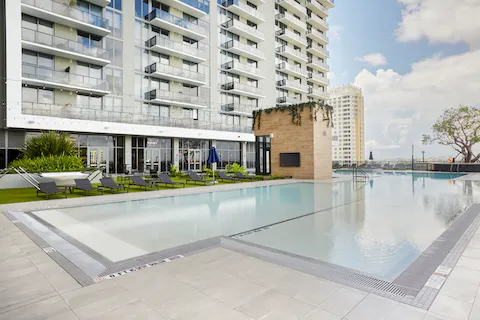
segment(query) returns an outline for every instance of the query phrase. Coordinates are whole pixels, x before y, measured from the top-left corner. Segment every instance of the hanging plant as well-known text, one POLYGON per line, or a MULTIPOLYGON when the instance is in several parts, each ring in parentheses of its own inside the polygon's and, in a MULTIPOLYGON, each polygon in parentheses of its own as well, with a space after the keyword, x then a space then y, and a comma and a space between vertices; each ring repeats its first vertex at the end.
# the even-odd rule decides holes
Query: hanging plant
POLYGON ((310 112, 310 120, 316 122, 317 120, 317 114, 321 109, 322 113, 322 121, 326 122, 327 127, 332 127, 332 117, 333 107, 327 104, 324 101, 320 102, 311 101, 313 102, 307 102, 296 104, 289 105, 285 106, 278 106, 270 108, 257 110, 253 111, 253 124, 252 129, 255 129, 255 125, 259 130, 261 126, 261 116, 264 111, 268 116, 271 112, 275 112, 279 111, 283 113, 287 110, 291 117, 291 121, 294 125, 298 126, 302 126, 302 119, 301 115, 305 108, 309 108, 310 112))

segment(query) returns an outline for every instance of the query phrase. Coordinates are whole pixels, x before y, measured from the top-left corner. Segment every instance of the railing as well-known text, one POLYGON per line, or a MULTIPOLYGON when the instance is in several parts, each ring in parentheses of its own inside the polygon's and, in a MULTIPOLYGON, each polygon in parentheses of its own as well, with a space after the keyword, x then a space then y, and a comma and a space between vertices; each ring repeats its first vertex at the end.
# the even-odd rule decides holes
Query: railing
POLYGON ((58 118, 97 121, 133 124, 172 127, 209 130, 250 133, 252 132, 251 126, 230 125, 206 121, 187 119, 176 119, 157 116, 135 112, 114 111, 102 109, 102 107, 94 108, 90 106, 74 105, 58 105, 34 103, 23 102, 22 107, 22 113, 28 115, 42 116, 58 118))
POLYGON ((277 81, 277 86, 283 87, 281 86, 286 86, 300 90, 307 92, 308 92, 308 86, 302 84, 291 80, 283 79, 277 81))
POLYGON ((311 72, 309 72, 308 75, 308 79, 313 79, 319 81, 328 85, 329 84, 329 80, 324 76, 321 75, 317 73, 311 72))
POLYGON ((309 44, 307 47, 307 49, 311 49, 316 50, 327 56, 329 56, 329 52, 323 47, 319 46, 320 45, 309 44))
POLYGON ((230 83, 222 84, 221 89, 226 91, 231 90, 239 90, 247 92, 258 95, 262 95, 263 94, 263 90, 257 87, 253 87, 253 86, 237 82, 228 82, 230 83))
POLYGON ((238 0, 230 0, 224 1, 218 0, 218 3, 225 7, 228 7, 234 5, 238 6, 238 7, 247 12, 251 15, 254 16, 260 20, 264 20, 264 17, 262 13, 261 13, 256 9, 252 7, 245 3, 238 0))
POLYGON ((201 42, 197 42, 194 44, 190 45, 183 43, 177 42, 170 39, 165 38, 158 36, 154 36, 145 42, 145 46, 150 48, 157 45, 164 47, 187 54, 199 57, 199 58, 206 59, 208 50, 208 46, 201 42))
POLYGON ((292 97, 287 97, 283 96, 285 97, 277 97, 277 99, 276 99, 278 104, 297 104, 302 102, 302 100, 298 98, 292 97))
POLYGON ((246 51, 251 54, 257 56, 264 57, 264 53, 258 49, 254 47, 247 44, 242 43, 236 40, 230 40, 222 44, 223 49, 237 48, 241 50, 246 51))
POLYGON ((22 77, 32 79, 37 79, 37 80, 53 82, 66 85, 70 85, 88 88, 90 89, 105 90, 108 88, 106 80, 79 75, 61 71, 57 71, 50 69, 38 67, 27 64, 22 64, 22 77))
POLYGON ((328 98, 328 93, 319 89, 310 87, 308 89, 308 93, 311 94, 316 94, 314 95, 320 96, 324 98, 328 98))
POLYGON ((299 19, 292 14, 288 12, 284 12, 286 13, 279 13, 275 15, 275 19, 278 20, 284 19, 284 18, 294 23, 298 26, 302 28, 302 29, 306 29, 306 25, 305 22, 300 19, 299 19))
POLYGON ((264 38, 264 33, 246 24, 234 19, 231 19, 226 22, 222 24, 222 26, 228 29, 234 26, 238 28, 259 38, 264 38))
POLYGON ((311 29, 307 30, 307 36, 309 35, 316 36, 322 39, 326 42, 329 42, 329 38, 324 34, 320 32, 315 29, 311 29))
POLYGON ((328 22, 327 24, 324 20, 313 14, 309 14, 311 15, 307 17, 307 20, 309 20, 309 19, 314 21, 319 24, 325 27, 326 28, 328 28, 328 22))
POLYGON ((288 45, 284 45, 279 47, 278 48, 277 46, 276 51, 281 54, 283 52, 296 56, 301 59, 306 61, 307 59, 307 55, 304 53, 287 46, 288 45))
POLYGON ((155 62, 145 68, 145 73, 151 74, 157 72, 164 73, 178 77, 190 79, 201 82, 205 82, 205 76, 204 74, 171 66, 155 62))
POLYGON ((204 12, 208 14, 209 12, 209 1, 205 1, 189 0, 177 0, 192 7, 204 12))
POLYGON ((326 8, 321 4, 318 1, 314 0, 308 0, 306 1, 322 11, 326 14, 328 14, 328 9, 326 8))
POLYGON ((276 0, 276 1, 278 4, 287 3, 294 7, 299 11, 305 14, 306 14, 306 10, 305 7, 293 0, 276 0))
POLYGON ((249 105, 238 104, 234 103, 228 103, 230 104, 225 104, 221 106, 221 110, 225 112, 238 112, 248 114, 252 114, 254 110, 258 109, 257 108, 253 106, 249 105))
POLYGON ((329 66, 325 63, 318 59, 313 59, 309 58, 308 63, 310 64, 314 64, 318 66, 322 67, 327 70, 329 70, 329 66))
POLYGON ((197 96, 186 94, 180 92, 162 91, 164 90, 155 89, 149 91, 145 93, 145 100, 154 100, 156 99, 173 101, 204 106, 208 106, 209 99, 206 97, 197 96))
POLYGON ((207 34, 209 25, 206 21, 199 19, 195 20, 196 23, 177 17, 167 12, 155 9, 145 16, 145 20, 150 21, 156 18, 173 24, 180 27, 203 35, 207 34))
POLYGON ((99 46, 91 44, 87 45, 83 43, 78 42, 41 32, 26 28, 22 28, 22 40, 28 41, 48 46, 59 49, 73 52, 97 58, 104 59, 108 59, 107 51, 99 46))
POLYGON ((257 75, 261 75, 262 71, 254 66, 242 63, 238 61, 233 60, 228 62, 221 65, 221 68, 226 69, 224 70, 236 69, 249 73, 257 75))
POLYGON ((77 9, 75 6, 71 6, 66 3, 61 3, 51 0, 20 0, 25 4, 29 5, 57 14, 71 18, 88 24, 91 24, 98 27, 105 28, 109 25, 108 20, 100 16, 77 9))
POLYGON ((306 44, 306 42, 305 38, 302 37, 290 30, 286 29, 276 30, 276 35, 279 36, 284 35, 293 39, 301 43, 306 44))
POLYGON ((298 66, 293 65, 285 62, 282 62, 277 64, 277 68, 281 70, 289 70, 296 73, 300 74, 306 77, 307 75, 307 71, 298 66))
POLYGON ((361 169, 357 167, 353 168, 353 180, 362 180, 367 181, 369 180, 369 176, 366 172, 361 169))

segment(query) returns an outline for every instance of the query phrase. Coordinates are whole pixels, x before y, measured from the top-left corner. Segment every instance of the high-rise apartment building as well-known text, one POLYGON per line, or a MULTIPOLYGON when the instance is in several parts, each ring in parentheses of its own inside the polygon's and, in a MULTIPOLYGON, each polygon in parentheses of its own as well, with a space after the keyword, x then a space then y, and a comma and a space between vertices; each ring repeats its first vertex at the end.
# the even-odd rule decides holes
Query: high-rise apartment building
POLYGON ((164 171, 177 164, 180 170, 201 170, 206 161, 210 146, 216 146, 222 160, 220 169, 233 162, 240 163, 251 169, 255 169, 255 148, 252 130, 252 111, 259 108, 311 100, 327 99, 327 24, 328 9, 333 8, 333 0, 219 0, 215 2, 199 0, 0 0, 0 76, 6 80, 0 92, 0 115, 0 168, 14 159, 26 138, 43 130, 59 130, 68 132, 89 167, 104 167, 108 173, 120 173, 127 169, 138 170, 164 171))
POLYGON ((328 102, 333 108, 332 157, 333 161, 350 164, 365 161, 364 118, 364 100, 361 89, 352 85, 336 87, 329 90, 330 98, 328 102))

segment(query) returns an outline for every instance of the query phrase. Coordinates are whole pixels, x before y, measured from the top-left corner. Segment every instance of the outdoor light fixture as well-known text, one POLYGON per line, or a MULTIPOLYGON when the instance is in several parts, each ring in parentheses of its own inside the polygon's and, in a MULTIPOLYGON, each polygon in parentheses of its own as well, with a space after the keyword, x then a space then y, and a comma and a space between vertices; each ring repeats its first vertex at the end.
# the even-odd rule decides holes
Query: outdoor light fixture
POLYGON ((270 133, 269 137, 270 135, 270 139, 271 139, 275 136, 274 135, 273 133, 270 133))

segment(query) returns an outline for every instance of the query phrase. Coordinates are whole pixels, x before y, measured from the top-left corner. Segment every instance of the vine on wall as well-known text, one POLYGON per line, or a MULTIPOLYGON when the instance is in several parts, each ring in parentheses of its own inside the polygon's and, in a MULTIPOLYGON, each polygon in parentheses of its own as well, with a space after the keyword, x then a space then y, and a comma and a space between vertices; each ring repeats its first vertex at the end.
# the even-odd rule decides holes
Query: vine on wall
POLYGON ((263 112, 269 114, 272 112, 277 112, 279 111, 283 113, 287 111, 291 117, 291 121, 294 125, 298 126, 302 126, 302 119, 301 115, 305 108, 308 108, 310 111, 310 120, 317 122, 317 115, 320 110, 322 111, 322 121, 325 121, 327 124, 327 128, 333 126, 332 117, 333 107, 323 102, 317 102, 313 101, 311 102, 307 102, 296 104, 284 106, 278 106, 266 109, 262 109, 253 111, 253 124, 252 129, 255 129, 255 124, 259 130, 261 126, 261 117, 263 112))

